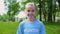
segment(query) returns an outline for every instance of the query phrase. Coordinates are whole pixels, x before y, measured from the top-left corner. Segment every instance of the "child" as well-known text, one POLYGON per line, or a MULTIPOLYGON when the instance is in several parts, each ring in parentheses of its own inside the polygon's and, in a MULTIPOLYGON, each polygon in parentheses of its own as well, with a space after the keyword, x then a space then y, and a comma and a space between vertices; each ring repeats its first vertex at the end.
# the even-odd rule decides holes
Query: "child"
POLYGON ((17 34, 46 34, 45 27, 44 29, 44 24, 40 21, 37 19, 36 20, 36 15, 37 9, 36 4, 32 2, 28 3, 27 3, 25 7, 25 10, 27 15, 27 19, 20 23, 19 28, 18 26, 17 34))

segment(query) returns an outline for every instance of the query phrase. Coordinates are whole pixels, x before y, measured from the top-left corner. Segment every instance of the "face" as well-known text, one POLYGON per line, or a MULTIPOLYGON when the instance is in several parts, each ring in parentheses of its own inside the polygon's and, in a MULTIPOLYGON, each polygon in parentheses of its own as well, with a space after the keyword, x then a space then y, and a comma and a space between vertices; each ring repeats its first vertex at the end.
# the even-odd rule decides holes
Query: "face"
POLYGON ((35 8, 28 8, 30 7, 26 8, 26 13, 28 17, 29 19, 30 17, 30 19, 35 17, 36 16, 36 12, 35 8))

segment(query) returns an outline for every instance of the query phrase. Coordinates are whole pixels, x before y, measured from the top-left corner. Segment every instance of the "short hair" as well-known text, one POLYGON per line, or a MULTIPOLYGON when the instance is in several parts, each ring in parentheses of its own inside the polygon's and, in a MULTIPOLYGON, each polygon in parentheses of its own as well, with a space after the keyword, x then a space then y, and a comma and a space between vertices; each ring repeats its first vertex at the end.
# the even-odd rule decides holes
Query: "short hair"
POLYGON ((37 7, 35 3, 34 2, 30 2, 26 4, 25 7, 26 8, 30 6, 34 6, 32 7, 36 8, 37 11, 37 7))

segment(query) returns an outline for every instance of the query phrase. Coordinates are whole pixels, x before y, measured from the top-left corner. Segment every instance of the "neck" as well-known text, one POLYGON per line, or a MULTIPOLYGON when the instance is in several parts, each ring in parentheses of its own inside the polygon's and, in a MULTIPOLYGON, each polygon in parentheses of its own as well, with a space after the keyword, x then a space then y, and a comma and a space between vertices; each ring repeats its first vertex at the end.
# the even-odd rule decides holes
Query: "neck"
POLYGON ((28 18, 28 21, 32 22, 36 20, 36 18, 28 18))

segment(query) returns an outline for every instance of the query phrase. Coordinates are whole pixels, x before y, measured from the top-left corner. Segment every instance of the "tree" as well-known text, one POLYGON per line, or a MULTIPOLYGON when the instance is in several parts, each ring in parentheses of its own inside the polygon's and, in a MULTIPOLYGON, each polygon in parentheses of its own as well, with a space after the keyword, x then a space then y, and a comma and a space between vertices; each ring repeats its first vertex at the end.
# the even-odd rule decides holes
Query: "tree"
POLYGON ((43 12, 41 11, 42 5, 41 4, 41 0, 39 0, 39 12, 41 22, 42 20, 41 14, 42 15, 41 13, 43 12))
POLYGON ((53 9, 53 13, 52 11, 53 15, 53 21, 55 22, 56 10, 56 0, 53 0, 53 6, 52 4, 53 8, 52 6, 53 9))
POLYGON ((15 21, 15 17, 16 13, 20 12, 19 11, 19 3, 15 1, 13 1, 13 3, 12 1, 8 7, 9 9, 8 14, 10 19, 9 20, 11 21, 15 21))
POLYGON ((45 22, 46 20, 46 13, 47 15, 46 10, 46 0, 43 0, 42 3, 42 10, 44 17, 45 22))
POLYGON ((47 0, 48 6, 48 22, 52 22, 52 0, 47 0))
POLYGON ((59 6, 59 11, 60 9, 60 0, 58 0, 59 6))

